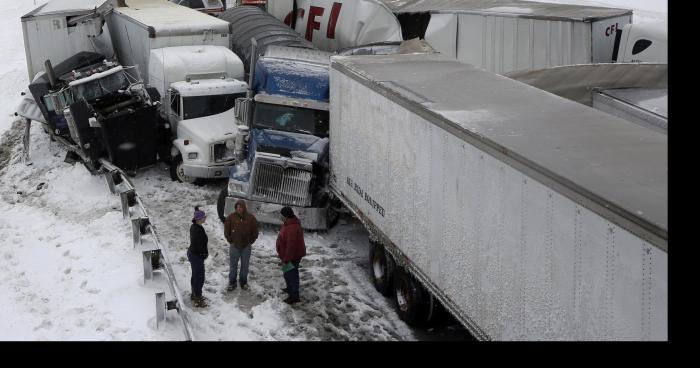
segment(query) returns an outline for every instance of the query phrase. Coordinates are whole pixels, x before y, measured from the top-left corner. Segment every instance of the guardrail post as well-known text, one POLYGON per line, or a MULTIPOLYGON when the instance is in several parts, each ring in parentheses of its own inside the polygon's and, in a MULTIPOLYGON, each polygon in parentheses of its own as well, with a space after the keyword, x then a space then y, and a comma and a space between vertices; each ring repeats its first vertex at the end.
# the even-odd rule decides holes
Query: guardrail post
POLYGON ((150 221, 148 217, 138 217, 131 219, 133 244, 134 248, 136 248, 137 244, 142 244, 142 239, 141 235, 146 234, 149 229, 150 221))
POLYGON ((120 193, 120 197, 122 206, 123 218, 126 219, 130 218, 130 213, 129 208, 134 206, 136 203, 135 197, 136 195, 134 189, 131 189, 120 193))
POLYGON ((160 249, 156 249, 154 250, 146 250, 142 252, 143 257, 144 277, 144 284, 153 279, 153 271, 159 269, 163 268, 162 259, 162 254, 160 249))
POLYGON ((165 299, 165 292, 158 292, 155 294, 156 300, 156 328, 158 329, 162 323, 163 325, 165 321, 165 315, 167 306, 165 299))
POLYGON ((156 326, 157 330, 166 320, 166 314, 167 310, 179 310, 178 303, 176 299, 166 301, 164 292, 158 292, 155 294, 156 300, 156 326))
POLYGON ((120 184, 122 182, 122 178, 120 173, 116 170, 112 170, 110 171, 105 173, 105 178, 109 187, 110 191, 112 194, 116 194, 116 185, 120 184))

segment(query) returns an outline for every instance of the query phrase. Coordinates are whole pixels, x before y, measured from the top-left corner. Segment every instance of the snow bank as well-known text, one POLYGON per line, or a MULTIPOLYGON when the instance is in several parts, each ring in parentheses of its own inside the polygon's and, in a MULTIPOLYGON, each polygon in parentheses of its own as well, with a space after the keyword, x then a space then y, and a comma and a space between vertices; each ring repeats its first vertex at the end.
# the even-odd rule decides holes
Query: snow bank
POLYGON ((155 330, 155 286, 143 286, 143 271, 140 251, 132 249, 130 223, 122 218, 118 197, 111 195, 101 177, 92 175, 80 164, 71 165, 63 162, 64 153, 55 143, 50 146, 48 137, 37 124, 32 128, 30 158, 33 165, 25 166, 20 161, 20 145, 17 140, 23 126, 16 124, 4 135, 0 149, 10 152, 10 160, 0 166, 0 274, 3 278, 0 284, 0 297, 5 301, 3 317, 0 321, 0 340, 180 340, 184 337, 177 323, 170 323, 165 329, 155 330))

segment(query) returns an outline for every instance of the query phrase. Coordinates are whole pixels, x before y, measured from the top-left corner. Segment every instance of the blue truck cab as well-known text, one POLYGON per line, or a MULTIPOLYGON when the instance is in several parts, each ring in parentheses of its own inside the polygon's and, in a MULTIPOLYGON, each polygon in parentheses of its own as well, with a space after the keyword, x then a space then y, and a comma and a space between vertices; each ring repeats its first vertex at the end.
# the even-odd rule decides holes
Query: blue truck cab
POLYGON ((241 199, 245 200, 248 209, 262 223, 282 224, 279 212, 284 205, 292 207, 306 230, 326 230, 338 216, 330 207, 330 194, 327 187, 329 146, 329 63, 330 53, 314 50, 275 46, 267 49, 264 55, 256 61, 251 86, 253 98, 237 99, 235 112, 240 140, 235 143, 243 148, 237 150, 241 155, 240 163, 230 169, 228 185, 221 192, 218 203, 219 217, 223 219, 234 210, 235 203, 241 199))

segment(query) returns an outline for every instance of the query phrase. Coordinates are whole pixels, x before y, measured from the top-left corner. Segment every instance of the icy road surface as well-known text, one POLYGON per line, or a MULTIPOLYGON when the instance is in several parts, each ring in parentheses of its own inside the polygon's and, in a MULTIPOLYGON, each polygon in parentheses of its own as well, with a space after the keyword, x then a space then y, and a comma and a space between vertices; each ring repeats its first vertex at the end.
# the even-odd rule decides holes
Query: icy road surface
MULTIPOLYGON (((168 312, 168 323, 163 330, 155 330, 155 292, 167 288, 161 276, 160 283, 144 285, 140 250, 132 247, 130 225, 122 216, 118 197, 110 194, 103 177, 90 175, 82 165, 64 163, 65 151, 50 141, 37 122, 33 124, 29 167, 21 163, 22 124, 16 123, 1 137, 0 179, 0 293, 7 307, 0 322, 0 340, 182 340, 183 336, 175 311, 168 312)), ((469 338, 468 334, 452 320, 445 321, 434 329, 411 328, 397 318, 392 300, 379 294, 371 283, 368 271, 368 242, 366 230, 355 220, 345 215, 329 233, 306 233, 307 254, 301 265, 301 303, 291 306, 282 302, 287 295, 280 290, 284 285, 275 249, 278 226, 263 226, 258 240, 253 246, 249 276, 249 290, 225 291, 228 280, 228 246, 223 236, 223 226, 216 216, 216 198, 225 181, 212 181, 201 187, 171 181, 166 165, 160 164, 141 171, 132 179, 170 256, 178 284, 181 288, 196 340, 436 340, 469 338), (192 308, 190 300, 190 266, 185 252, 189 244, 189 227, 194 205, 201 205, 209 217, 204 226, 209 236, 210 257, 206 261, 206 280, 203 293, 211 302, 207 309, 192 308)))
POLYGON ((226 181, 212 181, 201 187, 171 181, 164 164, 140 173, 133 180, 158 229, 160 238, 168 247, 173 260, 174 273, 186 295, 188 310, 193 310, 192 318, 198 340, 376 340, 451 339, 467 336, 452 326, 431 334, 421 329, 413 330, 400 320, 394 310, 393 302, 376 291, 371 283, 368 271, 368 236, 361 224, 350 217, 342 217, 338 225, 327 233, 305 232, 307 255, 300 264, 301 302, 293 307, 282 302, 287 295, 280 290, 285 286, 275 249, 275 243, 279 226, 262 225, 259 238, 253 245, 248 278, 250 289, 245 291, 238 288, 232 292, 227 292, 229 264, 228 259, 228 245, 223 235, 223 225, 216 216, 216 199, 226 181), (208 234, 210 257, 205 261, 206 273, 204 296, 210 300, 210 307, 205 309, 193 309, 189 297, 190 267, 186 257, 191 216, 195 205, 201 205, 208 217, 204 227, 208 234))

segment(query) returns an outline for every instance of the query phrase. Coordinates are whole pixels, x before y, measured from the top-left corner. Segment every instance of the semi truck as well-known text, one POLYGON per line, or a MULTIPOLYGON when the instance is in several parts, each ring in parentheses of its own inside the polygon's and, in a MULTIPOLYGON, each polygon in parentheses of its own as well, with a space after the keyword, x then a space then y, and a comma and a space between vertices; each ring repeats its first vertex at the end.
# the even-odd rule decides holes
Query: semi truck
POLYGON ((231 168, 227 187, 223 188, 220 194, 217 207, 221 220, 234 211, 235 202, 240 199, 246 200, 248 210, 255 214, 259 222, 281 224, 279 210, 286 205, 292 207, 301 220, 302 226, 306 229, 319 230, 326 229, 334 223, 338 215, 331 206, 332 202, 327 188, 328 172, 328 70, 329 54, 313 50, 275 46, 269 46, 265 54, 256 61, 251 83, 252 97, 236 101, 236 122, 239 128, 239 137, 249 133, 245 158, 241 163, 231 168))
MULTIPOLYGON (((29 86, 34 102, 38 107, 53 139, 57 139, 79 157, 91 172, 96 172, 100 167, 100 158, 108 158, 115 165, 127 171, 133 171, 156 163, 159 125, 157 102, 153 100, 154 91, 145 87, 142 81, 138 79, 134 67, 124 67, 116 62, 107 60, 104 55, 83 51, 52 67, 50 60, 46 61, 46 72, 38 75, 29 86)), ((37 119, 30 114, 24 113, 32 105, 22 104, 18 114, 28 119, 37 119)))
POLYGON ((632 22, 632 10, 625 9, 506 0, 481 0, 459 1, 431 0, 268 0, 267 9, 279 19, 294 18, 293 28, 323 50, 331 51, 372 42, 409 40, 417 37, 425 40, 437 51, 461 61, 501 74, 513 71, 528 70, 563 65, 611 62, 614 56, 616 33, 632 22), (287 16, 293 12, 296 16, 287 16))
POLYGON ((233 211, 235 202, 240 199, 246 200, 248 210, 254 213, 259 222, 281 224, 279 210, 284 206, 291 206, 300 216, 304 229, 325 229, 337 219, 338 215, 332 208, 327 188, 328 146, 328 68, 330 53, 320 51, 281 22, 257 7, 239 6, 226 11, 220 18, 230 21, 236 32, 232 37, 232 47, 242 59, 249 60, 249 93, 246 98, 237 99, 235 113, 238 130, 236 144, 241 162, 230 169, 228 185, 222 189, 217 202, 218 217, 222 220, 233 211))
POLYGON ((668 340, 668 136, 497 74, 483 70, 437 53, 376 56, 332 56, 330 78, 330 190, 366 227, 370 235, 370 275, 377 291, 395 298, 398 315, 407 323, 418 324, 429 319, 438 302, 480 340, 668 340))
POLYGON ((115 6, 104 15, 112 35, 115 51, 120 61, 138 66, 148 84, 156 88, 160 95, 160 114, 167 122, 168 131, 163 132, 164 139, 170 141, 169 148, 159 154, 162 160, 169 163, 172 180, 198 184, 203 178, 226 178, 230 167, 236 162, 234 152, 236 128, 233 123, 233 111, 235 99, 246 95, 247 85, 244 81, 244 68, 242 62, 229 48, 229 23, 194 10, 162 0, 143 0, 132 6, 115 6))

